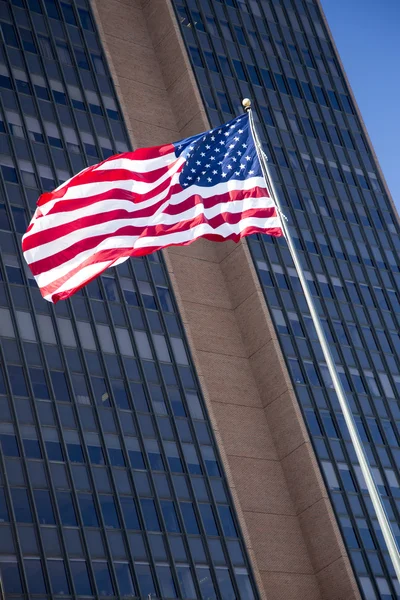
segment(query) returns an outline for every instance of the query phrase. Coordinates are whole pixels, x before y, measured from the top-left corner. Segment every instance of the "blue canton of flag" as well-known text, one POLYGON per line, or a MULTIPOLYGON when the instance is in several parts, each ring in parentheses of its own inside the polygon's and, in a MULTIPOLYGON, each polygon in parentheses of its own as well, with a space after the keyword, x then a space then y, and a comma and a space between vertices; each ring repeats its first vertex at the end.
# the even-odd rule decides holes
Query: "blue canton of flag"
POLYGON ((262 172, 255 145, 250 129, 248 115, 243 115, 223 125, 203 134, 189 138, 175 144, 175 155, 184 157, 186 161, 180 174, 179 182, 184 188, 194 184, 203 187, 209 187, 234 179, 244 180, 249 177, 262 177, 262 172))

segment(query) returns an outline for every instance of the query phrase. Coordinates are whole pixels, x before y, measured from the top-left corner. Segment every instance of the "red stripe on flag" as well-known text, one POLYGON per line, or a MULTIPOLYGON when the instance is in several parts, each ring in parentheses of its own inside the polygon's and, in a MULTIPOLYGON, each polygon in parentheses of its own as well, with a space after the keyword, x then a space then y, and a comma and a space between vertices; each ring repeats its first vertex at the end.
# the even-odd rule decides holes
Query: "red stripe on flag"
MULTIPOLYGON (((103 250, 93 255, 78 267, 63 277, 49 285, 41 288, 41 292, 43 296, 48 296, 53 294, 64 283, 83 268, 92 264, 109 261, 107 268, 109 268, 122 257, 138 257, 147 255, 170 247, 177 244, 170 244, 162 246, 152 246, 141 248, 116 248, 107 250, 103 250)), ((277 237, 282 237, 282 228, 272 228, 266 229, 262 227, 251 226, 246 228, 239 234, 233 233, 226 237, 215 234, 208 234, 201 236, 205 239, 216 242, 224 242, 230 240, 237 243, 244 237, 252 234, 261 233, 277 237)), ((78 286, 57 294, 52 297, 52 301, 55 303, 62 299, 66 299, 98 277, 100 273, 96 273, 95 275, 78 286)), ((186 246, 192 244, 196 240, 189 240, 178 245, 186 246)))
MULTIPOLYGON (((23 252, 62 237, 67 234, 80 229, 118 219, 138 219, 153 216, 161 205, 168 200, 167 196, 154 205, 131 212, 125 209, 113 210, 86 216, 73 221, 33 233, 22 241, 23 252)), ((217 205, 249 198, 258 198, 265 197, 267 190, 257 187, 249 190, 236 190, 207 198, 195 194, 175 205, 169 204, 162 213, 173 216, 180 214, 196 205, 203 205, 206 210, 217 205)), ((118 190, 118 198, 110 191, 103 195, 95 196, 96 200, 92 200, 91 204, 96 203, 101 200, 106 200, 109 196, 111 209, 114 199, 125 199, 130 200, 131 193, 123 194, 124 190, 118 190)), ((81 199, 76 207, 76 200, 68 207, 71 211, 74 205, 76 209, 89 206, 81 199)), ((62 205, 58 206, 60 213, 62 205)), ((51 210, 48 215, 54 214, 51 210)))
POLYGON ((164 156, 169 154, 175 152, 175 146, 172 144, 165 144, 167 145, 144 148, 140 148, 130 153, 126 153, 119 155, 119 158, 124 157, 129 158, 133 160, 143 160, 155 158, 164 156))
POLYGON ((34 275, 38 275, 61 265, 66 261, 65 256, 68 255, 68 259, 74 258, 82 252, 92 249, 105 240, 114 237, 124 236, 153 237, 185 231, 203 223, 207 223, 210 227, 215 228, 225 223, 233 225, 246 218, 254 217, 267 219, 276 216, 276 209, 274 207, 263 209, 253 209, 239 213, 225 213, 219 214, 210 219, 205 218, 203 214, 201 214, 192 219, 181 221, 173 225, 167 225, 163 224, 147 227, 136 227, 132 225, 123 226, 115 231, 82 239, 56 254, 34 261, 29 264, 31 270, 34 275))
MULTIPOLYGON (((170 215, 178 214, 189 208, 195 204, 203 204, 207 208, 213 207, 217 204, 230 201, 237 201, 252 197, 257 198, 268 197, 268 190, 257 186, 248 190, 234 190, 221 194, 204 198, 199 194, 193 195, 178 203, 167 205, 163 212, 170 215)), ((56 203, 46 216, 67 212, 89 207, 98 202, 106 200, 125 200, 134 202, 138 195, 130 191, 117 188, 115 188, 106 192, 85 198, 74 200, 70 202, 56 203)), ((175 194, 184 190, 179 184, 176 184, 167 195, 156 203, 143 209, 135 210, 134 214, 134 218, 149 216, 155 213, 161 205, 167 201, 175 194)), ((167 183, 161 187, 168 188, 167 183)), ((28 230, 34 225, 31 223, 28 230)), ((29 248, 23 245, 24 250, 29 248)), ((157 188, 158 194, 161 188, 157 188)))
POLYGON ((39 198, 37 205, 41 206, 52 200, 62 198, 70 187, 88 183, 117 180, 117 179, 124 180, 145 181, 151 183, 168 171, 172 165, 167 165, 158 169, 144 173, 140 173, 125 169, 99 169, 99 167, 105 163, 125 158, 131 160, 143 160, 161 157, 174 152, 176 148, 171 144, 163 146, 141 149, 131 152, 115 155, 95 165, 88 167, 79 173, 60 189, 42 194, 39 198))

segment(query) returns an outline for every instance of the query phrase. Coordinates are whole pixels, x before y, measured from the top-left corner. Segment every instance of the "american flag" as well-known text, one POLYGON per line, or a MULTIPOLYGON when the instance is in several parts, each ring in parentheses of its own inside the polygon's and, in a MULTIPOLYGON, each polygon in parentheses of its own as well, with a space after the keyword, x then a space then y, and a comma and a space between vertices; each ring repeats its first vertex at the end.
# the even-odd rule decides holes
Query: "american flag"
POLYGON ((52 302, 67 298, 111 266, 121 263, 131 256, 145 255, 172 245, 187 245, 201 237, 217 241, 232 240, 237 241, 243 236, 258 232, 278 236, 282 235, 281 222, 274 203, 267 190, 250 127, 249 117, 246 113, 222 126, 173 144, 141 149, 111 157, 97 165, 87 168, 51 192, 40 195, 36 210, 22 242, 24 256, 45 299, 52 302))

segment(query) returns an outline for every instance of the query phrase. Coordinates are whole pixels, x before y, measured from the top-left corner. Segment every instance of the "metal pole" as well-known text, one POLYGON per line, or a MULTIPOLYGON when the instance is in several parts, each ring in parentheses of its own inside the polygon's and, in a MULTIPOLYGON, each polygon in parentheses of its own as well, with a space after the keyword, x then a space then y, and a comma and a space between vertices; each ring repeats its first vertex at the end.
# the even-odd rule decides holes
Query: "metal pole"
MULTIPOLYGON (((397 578, 400 584, 400 556, 398 546, 377 487, 375 483, 359 433, 337 370, 310 291, 288 227, 282 218, 282 226, 291 255, 304 292, 307 303, 333 384, 350 436, 369 493, 397 578)), ((278 210, 282 215, 280 202, 275 189, 274 184, 269 172, 268 164, 256 131, 251 109, 251 103, 250 99, 244 99, 242 103, 249 116, 250 126, 266 184, 277 206, 278 210)))

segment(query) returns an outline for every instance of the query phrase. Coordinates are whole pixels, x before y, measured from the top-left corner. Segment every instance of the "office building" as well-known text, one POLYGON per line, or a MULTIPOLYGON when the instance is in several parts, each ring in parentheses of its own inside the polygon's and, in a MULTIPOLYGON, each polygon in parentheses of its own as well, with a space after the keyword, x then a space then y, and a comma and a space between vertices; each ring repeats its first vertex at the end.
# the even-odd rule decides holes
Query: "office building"
POLYGON ((400 594, 332 386, 285 241, 256 235, 238 245, 203 242, 127 262, 107 272, 69 300, 53 306, 43 300, 22 259, 20 241, 41 191, 51 190, 80 169, 131 148, 169 143, 218 125, 242 111, 241 98, 250 96, 270 167, 390 520, 398 535, 400 487, 398 476, 400 371, 398 218, 318 1, 300 0, 92 0, 0 0, 0 112, 0 434, 1 438, 0 539, 1 592, 5 598, 137 598, 317 600, 390 599, 400 594))

